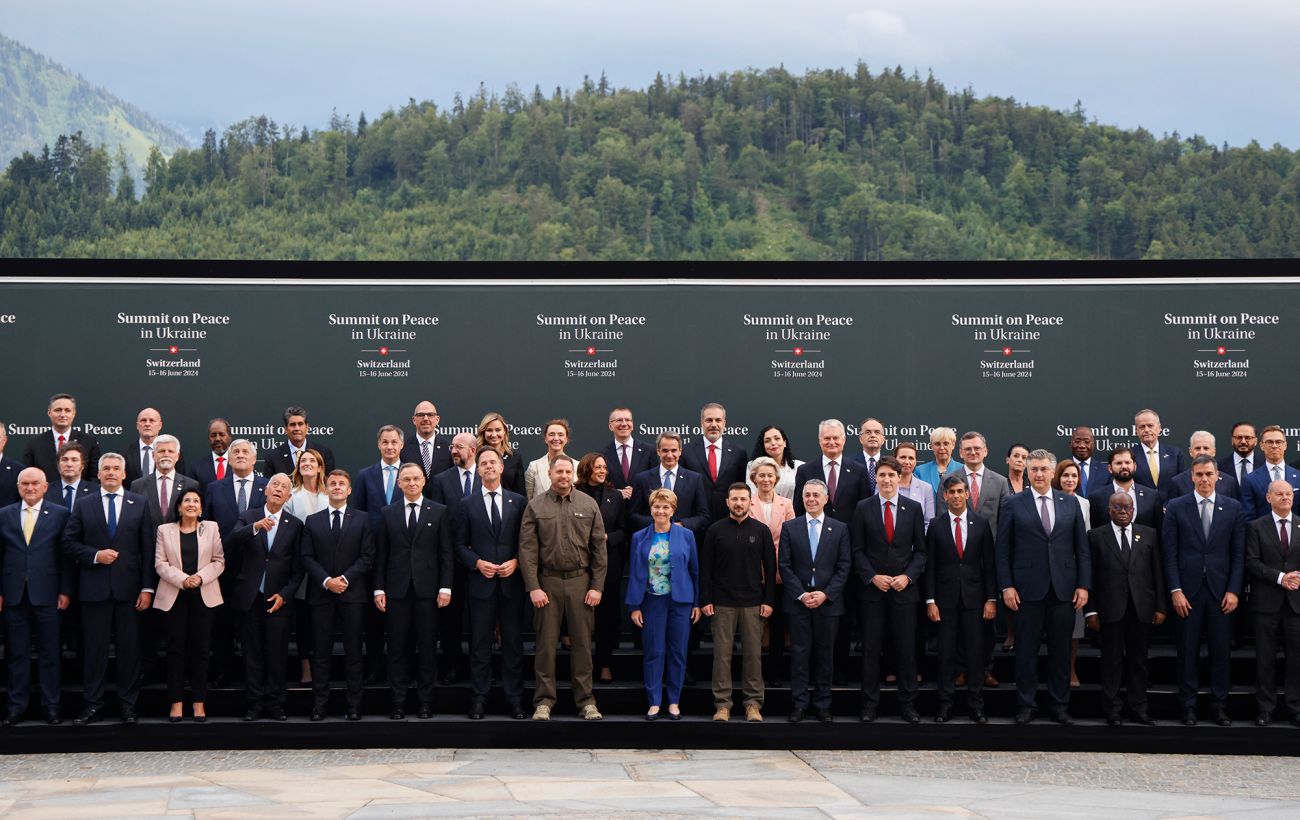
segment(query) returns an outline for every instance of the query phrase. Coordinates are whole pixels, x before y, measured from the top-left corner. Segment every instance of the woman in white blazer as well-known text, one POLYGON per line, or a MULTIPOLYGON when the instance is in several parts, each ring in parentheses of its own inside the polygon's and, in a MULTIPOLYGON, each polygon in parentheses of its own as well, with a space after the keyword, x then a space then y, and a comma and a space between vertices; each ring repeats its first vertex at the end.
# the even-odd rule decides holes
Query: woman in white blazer
POLYGON ((554 459, 562 453, 569 442, 570 434, 569 423, 564 419, 551 419, 544 428, 544 440, 547 446, 547 454, 529 463, 524 478, 526 498, 530 500, 550 489, 549 469, 554 459))
POLYGON ((176 522, 159 526, 156 539, 155 564, 159 579, 153 607, 165 612, 167 635, 167 685, 171 706, 169 721, 178 722, 183 716, 184 671, 188 668, 193 698, 192 713, 196 722, 206 721, 205 701, 214 608, 223 603, 218 580, 224 568, 225 560, 219 533, 216 523, 202 521, 202 495, 196 488, 183 491, 177 501, 176 522))

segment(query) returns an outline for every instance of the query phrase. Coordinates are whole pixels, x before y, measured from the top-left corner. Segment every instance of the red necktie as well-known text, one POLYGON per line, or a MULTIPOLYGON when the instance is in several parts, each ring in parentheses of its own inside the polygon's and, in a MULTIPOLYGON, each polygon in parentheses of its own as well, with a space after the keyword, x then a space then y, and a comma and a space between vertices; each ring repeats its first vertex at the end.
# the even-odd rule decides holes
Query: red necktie
POLYGON ((954 520, 954 540, 957 553, 959 560, 963 557, 964 550, 960 517, 954 520))
POLYGON ((969 473, 970 483, 970 487, 969 491, 970 497, 970 505, 972 510, 978 510, 979 500, 979 495, 978 476, 975 472, 969 473))
POLYGON ((894 536, 894 518, 892 512, 892 502, 886 501, 884 507, 884 525, 887 541, 892 544, 894 536))
POLYGON ((219 480, 224 479, 226 470, 225 469, 225 460, 223 456, 218 456, 216 460, 217 461, 216 472, 216 478, 219 480))
POLYGON ((66 438, 64 435, 60 434, 58 438, 58 447, 61 448, 66 442, 66 438))
POLYGON ((716 482, 718 475, 717 448, 717 444, 709 444, 708 464, 711 480, 716 482))

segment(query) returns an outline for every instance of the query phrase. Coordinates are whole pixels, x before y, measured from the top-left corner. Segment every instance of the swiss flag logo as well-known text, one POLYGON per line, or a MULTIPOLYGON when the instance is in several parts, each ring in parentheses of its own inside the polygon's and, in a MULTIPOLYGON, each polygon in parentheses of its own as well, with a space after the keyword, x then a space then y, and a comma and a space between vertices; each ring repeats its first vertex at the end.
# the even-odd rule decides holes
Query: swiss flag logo
POLYGON ((1002 350, 1002 355, 1010 357, 1013 353, 1012 348, 1008 347, 1004 347, 1002 350))
POLYGON ((387 356, 389 353, 389 348, 386 346, 381 346, 378 351, 381 356, 387 356))
POLYGON ((1216 351, 1218 355, 1222 356, 1226 355, 1227 351, 1225 347, 1219 346, 1216 351))
POLYGON ((171 345, 168 349, 169 354, 174 355, 179 354, 179 348, 175 345, 171 345))
POLYGON ((586 348, 586 354, 590 356, 594 356, 597 352, 596 348, 590 346, 586 348))
POLYGON ((801 347, 796 347, 792 350, 795 356, 802 356, 805 350, 801 347))

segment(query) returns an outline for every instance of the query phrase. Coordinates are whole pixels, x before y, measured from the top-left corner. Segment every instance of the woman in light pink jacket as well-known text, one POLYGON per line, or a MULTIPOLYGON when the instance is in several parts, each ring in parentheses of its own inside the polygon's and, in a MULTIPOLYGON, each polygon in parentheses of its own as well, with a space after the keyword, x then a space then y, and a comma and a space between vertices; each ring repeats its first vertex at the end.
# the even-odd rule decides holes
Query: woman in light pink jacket
POLYGON ((171 705, 169 721, 179 722, 183 715, 184 676, 187 666, 193 697, 192 709, 195 722, 206 721, 205 701, 208 675, 208 665, 214 609, 223 603, 217 580, 224 568, 225 559, 216 522, 202 522, 202 496, 196 488, 183 492, 177 501, 176 522, 162 525, 157 530, 155 562, 159 580, 153 606, 167 613, 167 685, 171 705))

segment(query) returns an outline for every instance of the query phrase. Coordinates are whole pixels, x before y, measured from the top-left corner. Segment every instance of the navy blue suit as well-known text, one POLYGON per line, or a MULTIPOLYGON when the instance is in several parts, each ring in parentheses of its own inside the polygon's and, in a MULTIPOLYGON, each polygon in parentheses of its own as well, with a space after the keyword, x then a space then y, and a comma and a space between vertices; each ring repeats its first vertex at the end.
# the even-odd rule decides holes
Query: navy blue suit
MULTIPOLYGON (((848 455, 849 459, 867 468, 866 479, 868 486, 866 493, 868 497, 877 494, 877 487, 875 479, 874 471, 868 461, 868 457, 864 451, 859 448, 848 455)), ((877 465, 880 459, 885 454, 883 450, 874 457, 877 465)))
MULTIPOLYGON (((449 437, 439 434, 435 434, 430 450, 430 469, 425 472, 426 483, 423 492, 426 498, 432 498, 432 478, 439 473, 453 466, 450 450, 452 441, 449 437)), ((411 431, 405 438, 399 459, 400 463, 413 463, 419 465, 423 471, 424 466, 423 455, 421 451, 421 440, 415 432, 411 431)), ((395 491, 394 499, 401 494, 395 491)))
MULTIPOLYGON (((62 478, 60 480, 50 484, 45 496, 45 501, 62 506, 71 511, 72 508, 65 504, 62 478)), ((98 492, 100 486, 96 481, 80 480, 73 494, 73 505, 82 498, 98 492)))
MULTIPOLYGON (((1228 473, 1240 484, 1239 470, 1236 466, 1236 452, 1232 451, 1218 458, 1218 466, 1221 473, 1228 473)), ((1266 460, 1262 452, 1256 448, 1250 457, 1251 470, 1247 472, 1247 477, 1253 473, 1254 469, 1265 466, 1266 460)))
POLYGON ((1166 584, 1171 593, 1180 589, 1192 607, 1187 618, 1177 618, 1177 635, 1180 669, 1179 690, 1184 709, 1195 708, 1199 678, 1197 668, 1202 631, 1207 632, 1211 670, 1211 686, 1215 705, 1225 706, 1229 687, 1229 659, 1231 632, 1231 615, 1222 613, 1221 602, 1228 591, 1240 597, 1244 574, 1246 521, 1241 503, 1229 498, 1215 495, 1209 539, 1205 537, 1201 520, 1201 496, 1194 493, 1173 499, 1166 509, 1161 540, 1166 584))
POLYGON ((341 515, 341 527, 338 533, 332 531, 333 507, 328 506, 306 518, 302 542, 302 559, 308 577, 307 600, 311 606, 314 638, 313 679, 314 711, 324 714, 329 692, 329 677, 336 619, 340 622, 345 654, 348 712, 360 711, 364 665, 362 654, 362 636, 365 608, 373 605, 368 575, 374 560, 375 546, 366 514, 350 507, 341 515), (347 578, 348 586, 342 593, 335 594, 324 587, 325 579, 341 577, 347 578))
POLYGON ((1135 462, 1134 479, 1137 483, 1160 490, 1164 499, 1169 497, 1170 479, 1190 468, 1190 464, 1181 450, 1163 441, 1158 441, 1158 449, 1160 462, 1159 475, 1159 483, 1153 481, 1147 460, 1146 450, 1141 443, 1135 444, 1132 449, 1135 462))
MULTIPOLYGON (((1163 515, 1163 509, 1161 493, 1153 488, 1134 482, 1132 489, 1136 502, 1133 523, 1151 527, 1159 532, 1163 515)), ((1110 523, 1109 506, 1110 498, 1115 492, 1113 479, 1088 495, 1090 514, 1089 529, 1105 525, 1110 523)))
POLYGON ((479 559, 498 565, 518 558, 519 536, 523 513, 528 503, 523 495, 502 488, 500 527, 494 530, 480 491, 454 508, 454 538, 457 557, 466 570, 464 585, 470 616, 470 668, 474 699, 484 700, 488 697, 491 681, 491 651, 494 629, 499 625, 501 633, 502 668, 502 687, 507 701, 514 706, 522 702, 523 626, 528 599, 525 593, 522 574, 518 569, 508 577, 486 578, 474 567, 479 559))
MULTIPOLYGON (((232 471, 228 471, 225 479, 209 484, 205 492, 204 519, 216 522, 222 538, 225 539, 237 526, 240 516, 235 482, 237 478, 232 471)), ((264 490, 268 479, 251 473, 247 478, 250 483, 245 486, 248 496, 247 509, 259 508, 265 505, 264 490)), ((233 569, 228 565, 227 570, 233 569)))
POLYGON ((393 465, 392 476, 393 480, 392 499, 388 499, 386 492, 386 477, 384 471, 385 464, 379 463, 372 464, 359 471, 353 480, 353 491, 348 503, 358 510, 367 512, 372 532, 378 534, 380 527, 382 510, 391 503, 404 497, 397 483, 397 475, 400 470, 400 462, 393 465))
MULTIPOLYGON (((8 458, 0 454, 0 508, 20 501, 20 496, 17 489, 17 478, 24 465, 13 459, 8 458)), ((61 483, 57 475, 50 483, 52 485, 61 483)))
MULTIPOLYGON (((287 441, 280 445, 274 450, 266 454, 263 462, 262 475, 268 479, 278 473, 292 475, 294 468, 294 462, 291 447, 287 441)), ((305 449, 318 451, 325 463, 323 475, 328 475, 335 467, 335 460, 331 449, 318 441, 308 438, 305 443, 305 449)))
POLYGON ((110 537, 101 493, 85 496, 75 504, 64 535, 63 551, 77 563, 77 588, 82 610, 84 668, 84 698, 87 707, 103 707, 110 636, 116 648, 115 661, 118 697, 123 708, 133 710, 137 699, 140 661, 139 613, 134 610, 140 591, 156 589, 155 553, 156 531, 143 496, 119 490, 116 506, 118 518, 114 535, 110 537), (110 565, 94 563, 96 552, 113 548, 119 555, 110 565))
MULTIPOLYGON (((824 513, 846 524, 851 524, 857 503, 873 494, 870 490, 873 485, 865 466, 847 456, 838 459, 839 465, 835 495, 827 500, 824 513)), ((796 471, 793 505, 796 516, 805 514, 802 498, 803 484, 812 479, 827 481, 822 462, 823 456, 819 453, 815 459, 802 465, 796 471)))
MULTIPOLYGON (((188 475, 199 483, 201 489, 205 491, 208 485, 218 480, 211 449, 189 467, 188 475)), ((231 471, 228 458, 225 463, 225 474, 230 475, 231 471)))
POLYGON ((710 523, 729 516, 726 501, 728 487, 733 483, 746 481, 745 469, 749 459, 747 450, 730 437, 722 437, 721 451, 717 453, 718 467, 718 477, 716 481, 709 475, 707 443, 703 436, 698 436, 684 448, 680 461, 681 466, 700 475, 708 500, 710 523))
POLYGON ((23 534, 24 503, 20 501, 0 509, 0 592, 4 599, 4 619, 6 630, 6 657, 9 674, 9 695, 8 712, 20 714, 26 710, 30 698, 31 682, 30 650, 35 636, 42 705, 47 710, 59 708, 61 687, 61 661, 58 595, 72 595, 72 563, 61 551, 62 538, 70 513, 62 504, 41 503, 29 544, 23 534))
MULTIPOLYGON (((1112 481, 1107 462, 1099 458, 1095 452, 1086 462, 1086 481, 1080 494, 1090 497, 1093 492, 1100 488, 1110 485, 1112 481)), ((1080 466, 1071 453, 1061 459, 1062 463, 1068 462, 1080 466)), ((1082 481, 1084 468, 1080 467, 1082 481)))
MULTIPOLYGON (((1269 513, 1271 508, 1266 499, 1268 485, 1274 480, 1271 474, 1271 466, 1266 464, 1261 468, 1249 473, 1245 486, 1241 487, 1241 500, 1245 520, 1250 521, 1269 513)), ((1295 489, 1300 490, 1300 472, 1290 465, 1282 464, 1283 479, 1295 489)))
POLYGON ((812 555, 806 514, 782 523, 778 552, 778 566, 784 592, 784 604, 790 635, 791 698, 793 709, 807 709, 810 701, 809 684, 813 685, 812 707, 829 712, 834 662, 834 647, 840 618, 845 612, 844 592, 851 573, 852 555, 849 526, 823 514, 816 557, 812 555), (828 598, 820 607, 809 609, 799 599, 804 592, 822 591, 828 598))
MULTIPOLYGON (((435 475, 430 483, 433 488, 429 496, 433 500, 451 509, 458 505, 465 495, 459 468, 454 466, 435 475)), ((481 481, 475 470, 473 474, 471 495, 481 489, 481 481)))
POLYGON ((1045 630, 1048 644, 1048 692, 1054 713, 1065 712, 1069 697, 1069 660, 1075 616, 1073 602, 1074 590, 1091 588, 1091 555, 1087 537, 1087 527, 1078 499, 1054 490, 1049 491, 1054 502, 1054 520, 1050 536, 1043 527, 1039 503, 1030 487, 1024 492, 1009 496, 1000 510, 995 552, 999 589, 1015 587, 1020 599, 1016 647, 1016 685, 1020 710, 1035 709, 1038 684, 1037 659, 1045 630))
MULTIPOLYGON (((674 470, 673 492, 677 495, 678 502, 672 521, 680 523, 692 532, 698 544, 711 522, 704 477, 679 465, 674 470)), ((634 476, 630 519, 633 532, 652 525, 649 507, 649 494, 661 487, 660 464, 634 476)))
MULTIPOLYGON (((57 468, 58 460, 57 449, 52 429, 48 428, 39 434, 29 437, 22 460, 25 466, 36 466, 45 472, 48 482, 53 483, 59 480, 57 468)), ((100 444, 94 436, 72 428, 68 434, 68 441, 80 443, 84 449, 83 478, 92 479, 97 475, 99 458, 101 454, 100 444)))
POLYGON ((636 475, 657 466, 658 460, 654 446, 637 440, 633 439, 628 449, 629 471, 624 473, 622 466, 620 449, 613 440, 606 446, 602 454, 606 461, 609 473, 608 478, 609 483, 618 488, 629 487, 636 475))
MULTIPOLYGON (((1241 489, 1236 479, 1231 473, 1220 470, 1217 477, 1215 490, 1216 494, 1222 494, 1237 500, 1241 500, 1241 489)), ((1166 496, 1166 501, 1174 498, 1194 492, 1194 484, 1190 469, 1174 477, 1171 481, 1169 492, 1166 496)), ((1136 523, 1147 523, 1140 521, 1136 523)))

